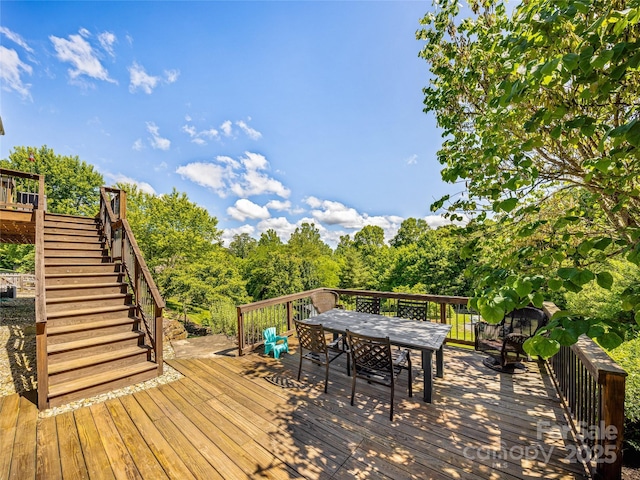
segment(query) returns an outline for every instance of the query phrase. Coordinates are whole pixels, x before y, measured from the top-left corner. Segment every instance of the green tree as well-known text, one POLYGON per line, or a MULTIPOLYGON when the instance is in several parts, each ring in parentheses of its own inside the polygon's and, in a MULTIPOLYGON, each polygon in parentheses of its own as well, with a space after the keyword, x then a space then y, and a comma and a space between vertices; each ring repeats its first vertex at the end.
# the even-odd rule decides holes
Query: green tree
POLYGON ((217 229, 217 219, 209 215, 207 210, 190 201, 185 193, 181 193, 174 189, 170 194, 153 195, 142 192, 133 185, 120 185, 127 193, 127 217, 139 245, 143 252, 150 268, 157 274, 184 264, 197 261, 220 247, 221 231, 217 229))
POLYGON ((229 248, 230 253, 239 258, 244 259, 248 257, 250 253, 254 250, 258 243, 256 239, 252 238, 248 233, 244 233, 240 234, 233 235, 233 239, 230 243, 229 248))
POLYGON ((338 274, 339 266, 332 257, 333 257, 331 248, 321 240, 320 232, 313 223, 310 224, 305 222, 292 233, 287 245, 288 251, 299 259, 300 263, 300 277, 304 290, 308 290, 320 287, 335 287, 338 283, 338 274))
POLYGON ((402 221, 401 225, 393 239, 389 242, 392 247, 399 247, 417 243, 421 236, 430 230, 430 227, 424 219, 416 219, 411 217, 402 221))
MULTIPOLYGON (((437 157, 444 166, 442 177, 447 182, 466 182, 466 195, 452 199, 445 197, 431 206, 435 211, 451 199, 449 214, 461 219, 460 210, 477 216, 473 221, 481 223, 492 215, 503 236, 530 237, 545 229, 572 246, 549 247, 538 254, 524 248, 512 250, 504 265, 489 273, 483 270, 473 303, 488 320, 498 320, 508 311, 531 302, 540 306, 544 289, 578 291, 591 282, 610 288, 613 275, 593 267, 593 251, 625 256, 628 261, 640 263, 640 130, 638 92, 640 88, 640 11, 635 0, 600 2, 534 0, 521 3, 510 16, 501 1, 470 2, 472 17, 460 19, 458 2, 451 0, 438 2, 436 13, 426 15, 416 36, 426 42, 420 54, 429 63, 432 75, 429 87, 425 88, 425 111, 434 112, 445 139, 437 157), (538 219, 536 214, 566 191, 572 190, 577 198, 585 194, 596 204, 604 220, 593 233, 575 231, 576 224, 591 225, 593 220, 584 209, 572 208, 552 220, 538 219), (520 263, 518 271, 511 266, 520 263)), ((561 343, 572 343, 584 329, 584 324, 558 319, 553 321, 551 338, 538 337, 527 345, 531 352, 549 356, 557 351, 561 343)), ((613 347, 616 333, 603 328, 595 335, 600 342, 613 347)), ((629 294, 624 297, 640 324, 639 297, 629 294)), ((477 242, 462 251, 472 257, 477 242)))
POLYGON ((35 273, 35 250, 33 245, 11 244, 0 244, 0 268, 18 271, 24 273, 35 273))
POLYGON ((81 160, 76 156, 68 156, 56 155, 53 150, 45 146, 39 148, 19 146, 13 149, 10 153, 8 159, 0 160, 0 167, 26 172, 45 175, 45 189, 47 200, 47 211, 55 213, 91 216, 98 214, 99 202, 99 189, 105 182, 101 174, 95 171, 93 166, 81 160))

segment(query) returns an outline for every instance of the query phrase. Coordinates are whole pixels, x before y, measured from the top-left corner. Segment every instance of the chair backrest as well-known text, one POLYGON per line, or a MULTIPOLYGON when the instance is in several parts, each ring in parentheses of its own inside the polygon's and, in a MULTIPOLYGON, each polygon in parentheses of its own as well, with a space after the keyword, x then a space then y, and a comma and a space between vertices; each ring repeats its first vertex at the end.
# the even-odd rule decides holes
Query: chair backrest
POLYGON ((322 324, 311 324, 294 320, 295 327, 298 335, 299 343, 300 347, 315 353, 327 353, 327 347, 325 333, 322 324))
POLYGON ((427 306, 426 302, 401 299, 399 299, 397 305, 397 312, 396 316, 402 318, 414 320, 427 321, 427 306))
POLYGON ((388 337, 374 337, 353 333, 346 329, 347 341, 351 353, 351 357, 357 373, 360 368, 369 371, 376 371, 393 376, 393 358, 391 352, 391 345, 388 337))
POLYGON ((515 333, 527 336, 533 336, 539 328, 543 327, 548 321, 546 314, 540 309, 533 307, 523 307, 525 308, 515 310, 508 315, 510 318, 510 324, 509 333, 515 333))
POLYGON ((263 338, 265 342, 273 342, 275 341, 276 333, 276 328, 274 327, 269 327, 263 331, 263 338))
POLYGON ((365 313, 376 314, 380 313, 380 297, 356 297, 356 311, 365 313))
POLYGON ((336 307, 339 297, 337 293, 333 291, 322 291, 313 293, 310 297, 312 303, 316 311, 320 314, 330 310, 336 307))

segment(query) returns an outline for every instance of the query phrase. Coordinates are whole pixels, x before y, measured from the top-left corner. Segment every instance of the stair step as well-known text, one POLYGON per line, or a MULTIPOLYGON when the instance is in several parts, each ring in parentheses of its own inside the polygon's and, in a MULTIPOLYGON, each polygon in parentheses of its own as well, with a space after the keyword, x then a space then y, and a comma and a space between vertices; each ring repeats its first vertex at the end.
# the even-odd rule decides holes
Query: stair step
POLYGON ((45 231, 44 237, 45 245, 52 243, 85 243, 92 244, 101 243, 102 238, 97 232, 82 234, 51 234, 45 231))
POLYGON ((129 357, 145 354, 145 355, 149 352, 150 348, 145 346, 140 347, 136 346, 118 350, 111 352, 97 354, 57 363, 58 364, 49 365, 48 370, 49 375, 57 375, 65 372, 87 367, 101 364, 129 357))
POLYGON ((47 351, 48 355, 56 354, 69 351, 78 350, 119 342, 140 338, 144 332, 136 331, 129 332, 95 337, 75 341, 52 345, 47 345, 47 351))
POLYGON ((131 305, 120 305, 118 306, 100 307, 69 310, 58 312, 47 312, 47 321, 50 326, 59 326, 85 322, 90 322, 111 319, 119 318, 123 316, 127 316, 132 317, 135 307, 131 305))
MULTIPOLYGON (((58 270, 59 268, 71 265, 80 266, 114 265, 112 261, 110 263, 109 258, 101 255, 93 256, 61 256, 45 258, 45 274, 54 273, 73 273, 75 272, 69 271, 67 272, 58 270)), ((80 273, 83 271, 77 271, 74 273, 80 273)))
POLYGON ((108 295, 122 293, 127 293, 127 283, 123 282, 114 282, 110 283, 97 283, 75 284, 50 285, 45 283, 46 295, 47 301, 54 299, 70 298, 77 298, 83 296, 108 295))
POLYGON ((73 296, 58 298, 46 298, 46 305, 47 311, 53 313, 67 310, 71 307, 77 309, 93 308, 105 306, 112 306, 123 305, 131 300, 131 295, 124 293, 112 293, 101 295, 91 295, 73 296))
POLYGON ((117 319, 105 320, 93 322, 84 322, 79 324, 75 324, 59 326, 47 327, 47 336, 61 335, 62 334, 87 330, 93 330, 115 326, 131 324, 137 322, 137 319, 130 317, 122 317, 117 319))
POLYGON ((45 220, 70 223, 89 224, 96 225, 96 219, 93 217, 88 217, 76 215, 70 215, 64 214, 52 213, 46 212, 45 220))
POLYGON ((49 224, 45 220, 44 231, 45 235, 79 235, 94 236, 100 233, 96 225, 70 224, 61 224, 50 222, 49 224))
POLYGON ((88 376, 78 379, 50 386, 49 391, 49 398, 51 399, 78 392, 102 385, 105 385, 120 379, 126 379, 130 377, 134 377, 140 374, 157 371, 158 366, 150 362, 142 362, 111 371, 88 376))
POLYGON ((99 284, 118 283, 122 281, 124 274, 120 272, 90 272, 86 273, 67 273, 45 274, 45 284, 47 289, 53 286, 64 285, 68 286, 73 285, 99 284))
POLYGON ((101 242, 95 241, 63 242, 49 241, 45 239, 44 244, 45 258, 47 253, 55 250, 59 251, 72 250, 104 250, 105 248, 101 242))
POLYGON ((50 258, 45 258, 45 262, 44 267, 45 275, 63 273, 82 273, 105 272, 116 272, 120 271, 120 265, 116 263, 103 261, 106 258, 98 258, 98 263, 93 258, 91 262, 82 262, 83 258, 73 257, 59 257, 54 260, 50 258), (74 260, 72 261, 64 263, 64 258, 71 258, 74 260))

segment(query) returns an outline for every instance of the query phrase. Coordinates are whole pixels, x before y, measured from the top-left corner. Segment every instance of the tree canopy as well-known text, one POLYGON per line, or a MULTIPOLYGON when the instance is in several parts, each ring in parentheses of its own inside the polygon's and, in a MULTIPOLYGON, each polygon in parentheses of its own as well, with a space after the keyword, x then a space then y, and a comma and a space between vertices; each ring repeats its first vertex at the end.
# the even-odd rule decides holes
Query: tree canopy
MULTIPOLYGON (((510 16, 502 0, 470 1, 470 17, 461 18, 458 1, 444 0, 436 3, 434 12, 425 16, 416 38, 426 41, 420 55, 429 63, 432 75, 429 86, 425 88, 425 111, 434 113, 445 138, 438 154, 444 181, 465 184, 463 196, 445 197, 431 207, 436 210, 447 204, 450 217, 461 218, 461 211, 472 217, 471 229, 490 218, 494 235, 518 239, 518 248, 505 248, 498 266, 483 265, 475 274, 480 280, 473 303, 487 319, 499 320, 505 312, 532 302, 540 307, 545 292, 579 291, 592 282, 609 289, 614 280, 603 259, 616 256, 640 264, 640 101, 640 5, 637 0, 590 1, 586 0, 534 0, 521 3, 510 16), (544 217, 562 200, 565 209, 544 217)), ((580 333, 588 333, 610 348, 623 340, 625 325, 608 324, 593 330, 594 324, 572 320, 564 311, 551 322, 551 338, 537 337, 527 345, 531 352, 550 357, 563 344, 574 343, 580 333)), ((630 291, 622 294, 627 310, 635 310, 635 319, 640 326, 639 296, 630 291)), ((483 243, 478 235, 463 252, 471 259, 483 243)))
POLYGON ((53 150, 46 146, 38 147, 15 147, 10 153, 8 159, 0 160, 0 166, 6 168, 24 172, 45 175, 45 191, 47 199, 47 210, 54 213, 93 216, 97 213, 99 202, 99 189, 104 183, 104 177, 92 167, 94 166, 80 160, 77 156, 64 156, 55 154, 53 150))

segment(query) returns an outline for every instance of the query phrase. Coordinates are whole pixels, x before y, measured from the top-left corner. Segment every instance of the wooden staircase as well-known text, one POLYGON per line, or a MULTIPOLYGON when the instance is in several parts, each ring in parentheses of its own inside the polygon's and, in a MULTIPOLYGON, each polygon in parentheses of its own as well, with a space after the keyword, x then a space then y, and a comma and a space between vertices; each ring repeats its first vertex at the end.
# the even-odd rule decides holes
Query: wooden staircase
POLYGON ((144 343, 144 333, 140 328, 140 319, 136 317, 136 309, 128 292, 121 263, 112 263, 97 221, 91 218, 44 213, 44 283, 46 303, 46 347, 48 386, 48 406, 52 407, 149 379, 158 375, 158 364, 151 362, 151 348, 144 343))

